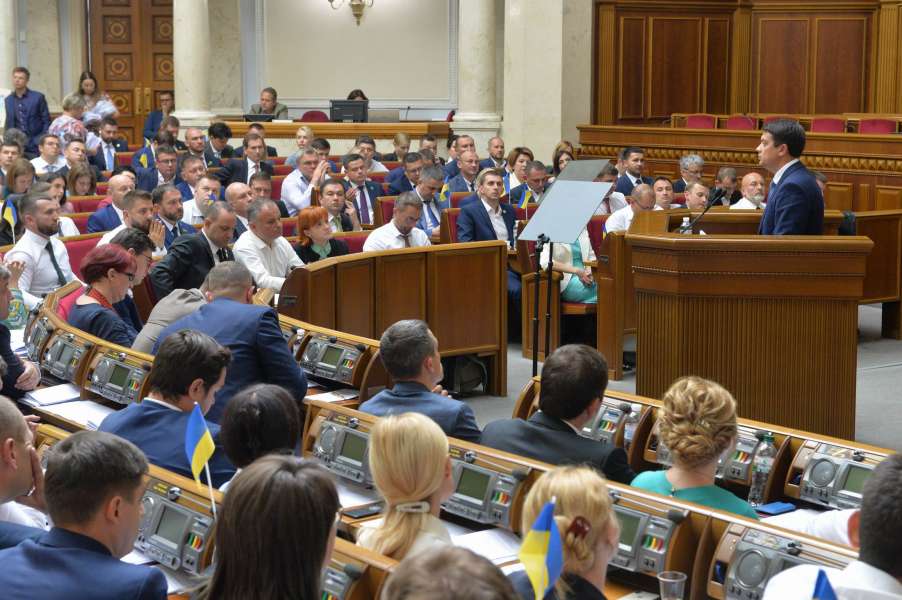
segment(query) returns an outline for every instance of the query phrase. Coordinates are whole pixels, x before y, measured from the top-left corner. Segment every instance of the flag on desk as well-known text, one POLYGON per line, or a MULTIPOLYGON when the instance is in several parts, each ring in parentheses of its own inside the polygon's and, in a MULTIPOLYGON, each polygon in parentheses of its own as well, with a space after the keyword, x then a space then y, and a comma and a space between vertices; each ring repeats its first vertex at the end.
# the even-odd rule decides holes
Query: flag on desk
POLYGON ((10 225, 11 230, 15 231, 15 227, 18 221, 18 216, 15 204, 9 196, 3 203, 2 214, 2 219, 10 225))
POLYGON ((837 600, 837 597, 831 585, 827 575, 823 569, 819 569, 813 593, 812 600, 837 600))
POLYGON ((193 475, 196 481, 200 483, 200 474, 215 451, 215 445, 199 405, 196 402, 194 408, 190 414, 185 432, 185 452, 193 475))
POLYGON ((450 195, 449 192, 449 188, 447 180, 443 185, 439 194, 439 201, 442 203, 448 203, 450 195))
POLYGON ((553 498, 551 502, 546 503, 535 522, 522 543, 519 556, 534 590, 534 596, 537 600, 543 598, 554 585, 561 573, 563 564, 562 545, 559 531, 554 516, 555 502, 553 498))
POLYGON ((521 201, 518 208, 526 209, 528 205, 533 198, 532 191, 527 187, 525 191, 521 197, 521 201))

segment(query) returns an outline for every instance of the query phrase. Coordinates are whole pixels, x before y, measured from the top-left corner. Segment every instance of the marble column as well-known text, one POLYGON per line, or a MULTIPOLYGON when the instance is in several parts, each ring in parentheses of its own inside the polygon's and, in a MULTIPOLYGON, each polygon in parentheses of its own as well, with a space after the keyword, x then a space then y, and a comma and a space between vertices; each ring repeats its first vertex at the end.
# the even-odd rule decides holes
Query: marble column
MULTIPOLYGON (((4 97, 11 92, 12 69, 16 67, 18 59, 17 52, 17 38, 18 30, 15 5, 17 4, 11 0, 0 2, 0 96, 4 97)), ((0 105, 0 130, 5 122, 5 110, 2 102, 0 105)))
POLYGON ((173 55, 175 71, 175 92, 176 110, 174 114, 181 122, 182 129, 189 126, 208 126, 214 116, 210 110, 209 71, 211 61, 208 0, 175 0, 173 8, 173 55))
POLYGON ((496 95, 495 50, 495 3, 488 0, 459 0, 458 79, 458 109, 452 124, 453 133, 472 135, 478 148, 481 154, 489 139, 498 133, 501 119, 497 112, 496 95))

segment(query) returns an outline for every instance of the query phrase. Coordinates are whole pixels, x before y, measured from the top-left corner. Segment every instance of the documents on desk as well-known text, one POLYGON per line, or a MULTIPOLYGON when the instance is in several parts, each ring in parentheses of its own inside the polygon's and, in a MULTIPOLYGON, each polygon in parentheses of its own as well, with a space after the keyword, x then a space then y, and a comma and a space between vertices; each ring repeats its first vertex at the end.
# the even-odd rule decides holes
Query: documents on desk
POLYGON ((79 387, 69 383, 62 384, 36 389, 27 393, 21 400, 21 402, 34 408, 43 407, 69 402, 80 399, 81 391, 79 387))
POLYGON ((19 329, 10 329, 10 346, 14 353, 19 354, 25 351, 25 340, 24 342, 25 331, 24 327, 19 329))
POLYGON ((49 406, 42 407, 43 411, 67 420, 76 423, 89 430, 97 430, 101 422, 110 414, 116 411, 110 407, 91 400, 78 400, 49 406))
POLYGON ((308 395, 307 398, 313 400, 318 400, 326 402, 340 402, 354 399, 359 396, 359 391, 352 389, 340 389, 338 390, 330 391, 312 395, 308 395))
POLYGON ((339 502, 342 509, 346 509, 370 504, 381 501, 381 497, 376 489, 369 489, 365 487, 352 484, 341 478, 335 478, 335 482, 339 498, 339 502))
MULTIPOLYGON (((451 535, 454 545, 466 548, 490 560, 497 565, 507 564, 518 559, 521 542, 520 537, 509 531, 497 527, 460 535, 451 535)), ((450 525, 446 521, 445 526, 450 525)))

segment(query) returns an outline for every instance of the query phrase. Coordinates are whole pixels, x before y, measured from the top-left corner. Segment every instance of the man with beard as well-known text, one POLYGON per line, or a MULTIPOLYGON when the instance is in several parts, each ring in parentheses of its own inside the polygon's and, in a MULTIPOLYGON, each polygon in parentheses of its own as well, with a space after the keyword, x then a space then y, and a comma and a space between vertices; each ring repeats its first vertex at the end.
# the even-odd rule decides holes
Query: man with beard
POLYGON ((154 220, 152 196, 147 191, 135 189, 125 195, 122 207, 123 212, 122 223, 102 236, 97 245, 99 246, 110 243, 113 238, 122 230, 132 226, 147 234, 154 244, 155 248, 153 252, 154 256, 162 256, 166 254, 165 239, 165 228, 161 222, 154 220))
POLYGON ((175 239, 182 235, 191 235, 197 232, 194 227, 182 221, 184 210, 180 191, 174 186, 170 184, 165 184, 154 189, 151 196, 156 220, 163 225, 165 238, 164 247, 168 250, 175 239))
POLYGON ((20 261, 25 265, 19 280, 19 284, 26 307, 30 310, 40 303, 44 295, 76 279, 70 265, 68 253, 64 244, 59 239, 51 237, 59 231, 59 203, 51 198, 48 191, 35 191, 24 196, 20 202, 19 214, 24 223, 25 231, 21 238, 5 258, 7 262, 20 261))
POLYGON ((743 209, 760 210, 764 208, 765 192, 765 184, 763 176, 756 172, 750 172, 743 177, 741 181, 741 186, 742 198, 736 203, 730 206, 731 209, 743 209))

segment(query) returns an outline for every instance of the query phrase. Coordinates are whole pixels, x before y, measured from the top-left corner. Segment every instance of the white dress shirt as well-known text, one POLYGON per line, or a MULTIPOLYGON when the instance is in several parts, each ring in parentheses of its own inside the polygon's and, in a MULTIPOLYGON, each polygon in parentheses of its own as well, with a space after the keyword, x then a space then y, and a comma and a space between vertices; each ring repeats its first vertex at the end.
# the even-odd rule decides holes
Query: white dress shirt
POLYGON ((619 192, 612 192, 608 198, 608 202, 610 205, 610 214, 605 202, 603 200, 595 212, 596 215, 612 214, 618 210, 629 205, 623 194, 619 192))
POLYGON ((30 230, 26 229, 19 241, 5 257, 7 261, 21 260, 25 266, 19 281, 19 286, 22 291, 25 304, 29 311, 42 301, 42 296, 60 287, 57 274, 52 264, 46 245, 50 241, 55 257, 66 283, 77 279, 71 269, 68 253, 64 244, 58 238, 46 238, 30 230))
POLYGON ((0 504, 0 522, 12 523, 26 526, 40 528, 45 530, 49 529, 50 525, 48 518, 44 513, 32 508, 13 501, 8 501, 0 504))
POLYGON ((815 565, 801 565, 782 571, 769 580, 763 596, 763 600, 808 600, 812 598, 818 570, 824 570, 838 598, 845 600, 902 600, 902 583, 887 573, 860 561, 853 561, 843 570, 815 565))
MULTIPOLYGON (((386 224, 372 231, 367 238, 363 246, 363 251, 373 251, 393 249, 400 249, 408 247, 405 243, 405 239, 395 225, 393 219, 386 224)), ((426 233, 415 227, 408 234, 409 247, 431 246, 430 238, 426 233)))
POLYGON ((52 165, 46 161, 46 160, 39 156, 30 161, 38 174, 50 172, 54 172, 66 166, 68 164, 65 158, 60 154, 52 165))
MULTIPOLYGON (((628 231, 635 214, 630 204, 616 211, 605 221, 604 228, 606 232, 624 231, 628 231)), ((659 206, 655 205, 654 210, 664 210, 659 206)))
POLYGON ((299 267, 304 265, 288 241, 283 237, 278 237, 270 247, 252 231, 248 230, 240 236, 233 246, 233 252, 237 261, 245 266, 251 273, 257 286, 261 288, 269 288, 279 293, 291 268, 299 267))
POLYGON ((380 162, 376 160, 372 160, 369 168, 367 173, 388 173, 389 169, 384 165, 380 162))
MULTIPOLYGON (((97 246, 105 245, 111 243, 112 239, 121 231, 127 227, 123 222, 120 225, 104 234, 98 241, 97 246)), ((155 259, 165 256, 168 252, 165 246, 161 248, 156 246, 152 253, 155 259)))
MULTIPOLYGON (((432 515, 428 515, 423 526, 418 532, 414 542, 406 555, 415 556, 434 547, 454 544, 447 529, 441 520, 432 515)), ((357 534, 357 544, 365 548, 371 548, 373 535, 383 523, 382 518, 364 522, 357 534)))
POLYGON ((283 181, 281 191, 281 199, 285 204, 290 216, 293 216, 303 209, 310 206, 311 202, 311 197, 314 186, 310 185, 310 181, 297 169, 287 175, 283 181))
POLYGON ((489 217, 498 240, 508 241, 508 232, 506 223, 503 217, 503 212, 499 203, 497 210, 492 208, 487 202, 480 197, 480 200, 489 217))
POLYGON ((81 234, 71 217, 61 216, 59 218, 59 233, 53 235, 54 238, 82 235, 81 234))
POLYGON ((205 218, 196 204, 196 201, 192 199, 183 203, 183 214, 182 221, 191 225, 202 223, 205 218))
POLYGON ((248 158, 246 160, 248 166, 247 171, 247 181, 244 182, 250 186, 250 178, 261 170, 258 165, 248 158))
POLYGON ((220 248, 211 241, 206 235, 205 231, 201 228, 200 233, 208 243, 210 249, 214 259, 214 265, 218 264, 223 261, 221 261, 218 253, 220 248))
POLYGON ((760 206, 756 206, 753 202, 744 197, 734 204, 730 206, 730 209, 759 209, 763 210, 765 208, 766 204, 762 202, 760 206))

